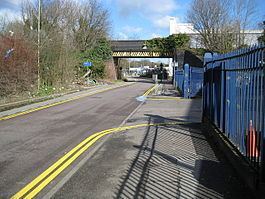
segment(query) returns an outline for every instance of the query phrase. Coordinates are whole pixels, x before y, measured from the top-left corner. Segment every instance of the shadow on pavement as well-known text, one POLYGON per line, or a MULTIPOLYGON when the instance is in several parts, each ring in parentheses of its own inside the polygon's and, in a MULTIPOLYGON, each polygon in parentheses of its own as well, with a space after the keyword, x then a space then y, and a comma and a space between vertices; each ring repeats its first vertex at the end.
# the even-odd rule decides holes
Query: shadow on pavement
POLYGON ((215 148, 207 134, 203 132, 201 123, 189 119, 193 115, 192 110, 195 105, 190 105, 190 112, 185 117, 178 119, 172 118, 168 118, 158 115, 147 114, 148 123, 181 122, 185 121, 189 123, 182 123, 177 125, 157 126, 151 126, 147 127, 144 134, 140 145, 133 145, 137 151, 134 157, 126 171, 120 178, 119 185, 115 191, 113 198, 199 198, 203 199, 214 198, 252 198, 247 190, 240 182, 231 167, 226 161, 221 153, 215 148))

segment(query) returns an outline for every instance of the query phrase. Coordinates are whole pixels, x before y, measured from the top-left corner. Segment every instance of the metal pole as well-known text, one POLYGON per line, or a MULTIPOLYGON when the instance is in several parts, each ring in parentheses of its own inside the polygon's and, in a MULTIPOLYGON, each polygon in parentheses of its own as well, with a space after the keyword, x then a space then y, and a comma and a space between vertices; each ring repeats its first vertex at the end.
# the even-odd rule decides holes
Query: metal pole
POLYGON ((38 76, 37 79, 38 92, 40 88, 40 37, 41 21, 41 0, 38 0, 38 39, 37 43, 38 47, 37 57, 38 55, 37 60, 38 58, 37 63, 38 70, 37 73, 38 76))
POLYGON ((129 71, 128 72, 130 76, 130 58, 128 58, 129 66, 129 71))

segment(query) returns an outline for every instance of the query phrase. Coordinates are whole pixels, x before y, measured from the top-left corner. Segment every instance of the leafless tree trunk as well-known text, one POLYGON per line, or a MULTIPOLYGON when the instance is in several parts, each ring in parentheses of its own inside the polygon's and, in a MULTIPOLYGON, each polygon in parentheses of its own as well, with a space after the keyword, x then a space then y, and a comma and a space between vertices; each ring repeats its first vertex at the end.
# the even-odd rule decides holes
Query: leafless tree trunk
POLYGON ((7 23, 5 18, 4 17, 0 17, 0 35, 3 35, 4 31, 5 33, 6 27, 6 23, 7 23))
POLYGON ((234 11, 233 15, 234 20, 235 28, 237 31, 237 41, 236 46, 239 47, 243 45, 245 45, 245 30, 252 25, 251 21, 253 21, 253 17, 255 13, 255 0, 234 0, 233 5, 234 3, 234 7, 233 11, 234 11))

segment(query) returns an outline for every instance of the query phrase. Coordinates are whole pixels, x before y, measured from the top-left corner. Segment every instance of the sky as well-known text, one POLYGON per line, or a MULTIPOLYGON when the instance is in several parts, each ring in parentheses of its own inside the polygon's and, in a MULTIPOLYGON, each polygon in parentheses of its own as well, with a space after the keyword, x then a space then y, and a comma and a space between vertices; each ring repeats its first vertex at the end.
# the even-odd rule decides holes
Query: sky
MULTIPOLYGON (((149 38, 168 36, 169 34, 169 17, 176 17, 177 22, 188 22, 185 16, 192 0, 100 0, 103 6, 110 11, 110 19, 112 27, 111 30, 111 35, 112 39, 151 39, 149 38)), ((8 16, 10 19, 19 18, 20 14, 21 4, 23 0, 0 0, 0 16, 2 15, 8 16)), ((265 5, 264 0, 256 0, 256 10, 255 19, 259 19, 264 20, 265 14, 265 5)), ((82 0, 75 0, 80 1, 82 0)))
POLYGON ((189 5, 190 0, 131 0, 109 0, 106 6, 110 9, 111 15, 111 19, 113 23, 112 34, 114 39, 149 39, 154 37, 163 36, 167 36, 169 33, 169 17, 176 17, 177 21, 185 21, 185 14, 187 9, 189 5))
MULTIPOLYGON (((121 39, 125 40, 130 39, 141 39, 145 40, 157 37, 165 37, 169 35, 169 17, 175 17, 177 22, 187 22, 186 15, 192 0, 99 0, 104 8, 109 10, 110 14, 111 29, 110 33, 111 39, 121 39)), ((24 0, 0 0, 0 17, 4 16, 10 20, 21 18, 21 4, 24 0)), ((257 2, 255 6, 256 10, 254 18, 259 21, 265 20, 265 5, 264 0, 253 0, 257 2)), ((169 59, 153 59, 151 61, 167 63, 169 59)), ((74 0, 77 1, 87 1, 85 0, 74 0)), ((37 0, 28 0, 32 2, 37 0)))

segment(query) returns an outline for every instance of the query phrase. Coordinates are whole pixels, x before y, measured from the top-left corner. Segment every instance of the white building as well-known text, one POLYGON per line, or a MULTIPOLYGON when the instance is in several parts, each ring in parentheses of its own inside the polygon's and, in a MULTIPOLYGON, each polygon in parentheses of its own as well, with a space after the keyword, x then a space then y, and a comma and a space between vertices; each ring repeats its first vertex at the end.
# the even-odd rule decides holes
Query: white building
POLYGON ((175 34, 186 34, 190 36, 190 47, 194 48, 201 47, 200 39, 199 37, 199 33, 194 29, 194 25, 191 23, 177 23, 175 18, 173 17, 171 17, 170 20, 170 31, 169 33, 170 35, 175 34))
MULTIPOLYGON (((194 25, 191 23, 177 23, 175 17, 171 17, 169 23, 169 33, 170 35, 175 34, 184 34, 184 33, 190 36, 190 47, 194 48, 203 47, 201 43, 201 38, 198 32, 194 29, 194 25)), ((245 30, 244 33, 244 43, 248 45, 250 45, 257 44, 258 40, 258 37, 262 35, 263 31, 264 30, 245 30)), ((173 70, 172 59, 170 59, 169 64, 170 67, 169 72, 170 76, 172 76, 173 70)))

